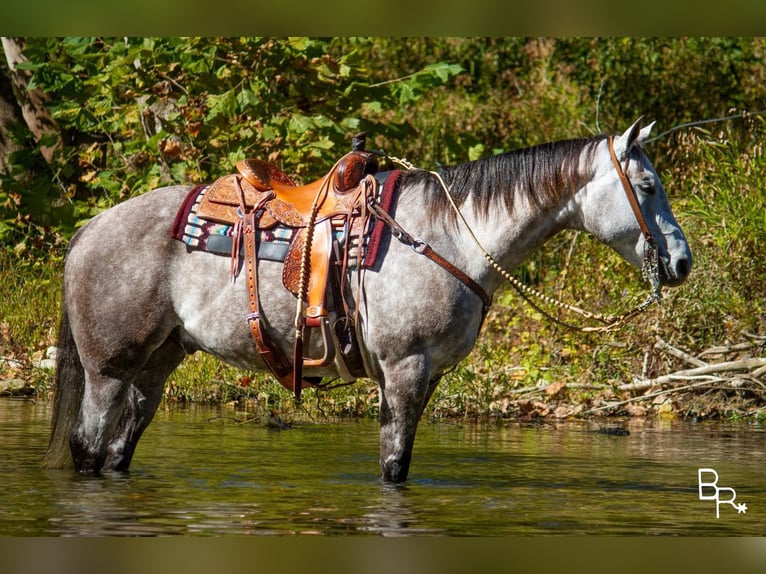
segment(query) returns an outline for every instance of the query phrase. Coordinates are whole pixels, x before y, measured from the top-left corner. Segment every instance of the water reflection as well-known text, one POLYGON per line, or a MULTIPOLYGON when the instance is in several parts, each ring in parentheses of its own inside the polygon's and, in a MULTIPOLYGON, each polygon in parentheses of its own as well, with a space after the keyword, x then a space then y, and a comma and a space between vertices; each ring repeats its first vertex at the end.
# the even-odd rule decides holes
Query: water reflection
POLYGON ((362 532, 373 533, 385 536, 404 536, 418 534, 438 534, 444 532, 442 528, 418 526, 418 517, 414 509, 417 505, 410 486, 406 484, 398 485, 382 484, 379 491, 379 496, 375 504, 370 506, 362 516, 362 523, 357 529, 362 532))
POLYGON ((528 425, 509 423, 489 427, 469 424, 423 424, 419 431, 409 483, 398 486, 383 484, 378 477, 378 426, 373 422, 337 424, 296 424, 293 430, 281 432, 253 426, 213 423, 210 411, 160 412, 138 447, 132 473, 111 473, 101 477, 80 477, 68 471, 41 470, 40 463, 47 442, 49 404, 0 401, 0 498, 0 535, 86 536, 347 534, 377 536, 586 533, 595 534, 764 535, 766 482, 763 470, 766 434, 760 426, 627 421, 629 436, 603 435, 595 423, 528 425), (714 505, 697 500, 697 468, 715 467, 725 485, 737 488, 737 500, 748 503, 747 515, 724 511, 716 520, 714 505))
POLYGON ((183 533, 182 529, 171 522, 154 520, 152 502, 139 494, 132 488, 130 475, 123 473, 112 473, 98 477, 73 475, 67 471, 45 471, 51 482, 50 487, 51 515, 48 520, 48 532, 69 536, 112 536, 127 535, 136 536, 183 533))

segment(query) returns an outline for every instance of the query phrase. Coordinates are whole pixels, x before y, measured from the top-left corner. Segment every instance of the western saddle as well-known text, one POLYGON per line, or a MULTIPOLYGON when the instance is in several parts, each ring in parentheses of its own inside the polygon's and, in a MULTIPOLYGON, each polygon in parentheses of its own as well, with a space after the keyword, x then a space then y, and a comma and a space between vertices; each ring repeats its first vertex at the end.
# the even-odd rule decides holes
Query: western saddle
MULTIPOLYGON (((361 247, 370 216, 367 207, 377 194, 377 162, 373 153, 364 150, 365 133, 354 136, 352 151, 342 157, 325 176, 307 185, 298 186, 276 166, 256 159, 247 159, 237 163, 238 173, 219 178, 207 189, 197 210, 197 216, 210 221, 232 225, 231 280, 239 274, 241 253, 244 252, 249 308, 246 318, 257 350, 277 379, 299 399, 302 387, 317 382, 302 377, 303 367, 323 367, 335 361, 343 378, 352 381, 355 376, 345 362, 336 353, 337 348, 355 345, 353 334, 338 332, 339 317, 336 311, 340 280, 331 272, 337 257, 333 244, 336 230, 342 231, 348 245, 353 236, 361 247), (261 323, 257 273, 257 231, 281 225, 296 230, 283 266, 283 285, 297 297, 295 345, 292 364, 268 336, 261 323), (321 335, 323 350, 321 357, 303 356, 304 341, 308 344, 315 330, 321 335)), ((344 255, 341 262, 341 277, 345 274, 347 259, 344 255)), ((361 249, 357 258, 361 264, 361 249)))

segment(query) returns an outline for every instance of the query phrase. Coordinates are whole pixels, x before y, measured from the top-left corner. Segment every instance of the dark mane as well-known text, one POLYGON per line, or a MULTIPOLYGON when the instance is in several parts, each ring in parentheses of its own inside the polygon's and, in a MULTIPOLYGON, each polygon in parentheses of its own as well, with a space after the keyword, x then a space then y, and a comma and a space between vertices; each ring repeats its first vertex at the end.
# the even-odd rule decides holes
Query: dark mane
MULTIPOLYGON (((451 194, 457 205, 461 205, 471 196, 478 214, 486 217, 501 193, 504 206, 511 213, 517 192, 523 194, 539 209, 546 209, 574 191, 587 175, 580 170, 580 159, 583 152, 587 153, 585 165, 589 164, 598 143, 608 136, 602 135, 593 137, 551 142, 441 169, 440 174, 449 187, 451 194)), ((427 171, 416 170, 404 173, 402 184, 424 184, 432 221, 445 216, 454 221, 454 213, 437 179, 427 171)))

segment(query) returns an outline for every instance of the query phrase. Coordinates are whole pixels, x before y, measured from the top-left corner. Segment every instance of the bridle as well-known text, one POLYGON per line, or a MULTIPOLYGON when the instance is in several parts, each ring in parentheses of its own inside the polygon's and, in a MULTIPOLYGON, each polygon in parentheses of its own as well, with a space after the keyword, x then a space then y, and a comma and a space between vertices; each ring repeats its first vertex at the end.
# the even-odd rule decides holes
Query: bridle
MULTIPOLYGON (((623 168, 614 150, 614 136, 608 136, 608 145, 610 156, 630 205, 645 240, 644 255, 641 268, 643 278, 652 286, 652 291, 644 302, 619 315, 606 315, 587 311, 573 305, 561 302, 522 283, 499 265, 480 243, 453 199, 446 184, 440 174, 435 171, 429 171, 439 182, 450 204, 485 259, 526 301, 543 315, 554 322, 570 329, 585 332, 603 332, 617 330, 638 315, 642 313, 652 304, 661 300, 661 284, 659 274, 659 253, 654 239, 641 210, 635 190, 627 175, 630 159, 629 152, 623 168), (602 326, 577 326, 561 320, 540 307, 533 298, 579 315, 586 319, 601 322, 602 326)), ((455 273, 456 267, 450 264, 446 266, 432 257, 429 257, 447 269, 461 281, 472 289, 484 302, 483 313, 488 309, 488 297, 482 288, 461 272, 455 273)), ((388 216, 387 224, 400 233, 393 233, 403 243, 402 235, 409 239, 410 243, 417 252, 423 253, 423 245, 431 252, 430 248, 423 240, 414 238, 408 234, 388 216)), ((390 160, 409 170, 417 169, 408 160, 389 156, 390 160)))
POLYGON ((608 144, 611 160, 617 172, 626 195, 645 240, 644 256, 642 264, 642 274, 645 280, 649 282, 653 289, 655 297, 659 300, 661 287, 659 277, 659 256, 655 240, 651 233, 641 210, 636 192, 627 175, 630 161, 630 153, 627 154, 624 167, 620 164, 614 149, 614 136, 609 135, 608 144))

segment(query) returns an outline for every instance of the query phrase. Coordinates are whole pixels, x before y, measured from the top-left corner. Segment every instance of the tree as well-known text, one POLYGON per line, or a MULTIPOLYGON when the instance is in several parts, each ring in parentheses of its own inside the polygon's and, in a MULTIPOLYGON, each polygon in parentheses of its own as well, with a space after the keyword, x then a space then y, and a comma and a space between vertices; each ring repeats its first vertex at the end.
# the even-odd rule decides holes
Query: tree
POLYGON ((35 139, 46 162, 50 164, 56 151, 61 149, 61 137, 59 129, 46 106, 48 98, 45 92, 39 88, 30 86, 31 73, 23 69, 23 65, 27 60, 23 53, 25 43, 23 39, 3 37, 2 44, 8 66, 7 77, 10 82, 24 120, 35 139))
POLYGON ((0 173, 8 173, 11 168, 11 164, 10 155, 19 150, 21 146, 13 139, 12 134, 17 131, 21 118, 16 99, 11 88, 11 81, 4 66, 0 66, 0 173))

